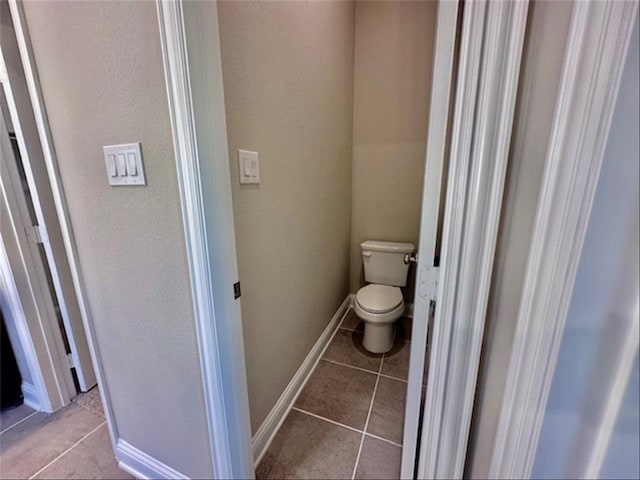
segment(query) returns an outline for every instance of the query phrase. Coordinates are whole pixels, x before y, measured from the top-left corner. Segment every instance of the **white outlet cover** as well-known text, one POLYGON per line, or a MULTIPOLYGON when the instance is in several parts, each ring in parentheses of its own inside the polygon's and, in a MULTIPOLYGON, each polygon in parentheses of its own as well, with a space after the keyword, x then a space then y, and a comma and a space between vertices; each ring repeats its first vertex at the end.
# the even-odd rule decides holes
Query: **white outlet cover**
POLYGON ((141 148, 141 143, 136 143, 104 146, 103 149, 105 163, 109 185, 116 186, 142 186, 146 185, 146 180, 141 148))

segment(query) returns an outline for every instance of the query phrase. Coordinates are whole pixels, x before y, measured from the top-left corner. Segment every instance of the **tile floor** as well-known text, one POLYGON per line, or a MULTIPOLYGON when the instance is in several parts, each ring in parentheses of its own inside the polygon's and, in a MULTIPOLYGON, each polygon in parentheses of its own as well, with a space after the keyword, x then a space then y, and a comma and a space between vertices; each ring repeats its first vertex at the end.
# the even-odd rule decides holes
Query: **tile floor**
POLYGON ((396 342, 392 350, 384 355, 372 355, 362 347, 362 324, 353 311, 349 311, 256 470, 257 479, 280 478, 333 478, 384 479, 399 478, 405 401, 409 361, 410 319, 403 319, 398 322, 396 342))
POLYGON ((133 478, 118 467, 114 457, 98 391, 95 387, 92 391, 80 395, 73 400, 71 404, 51 414, 34 410, 25 405, 0 413, 0 478, 51 478, 62 479, 72 478, 129 479, 133 478))

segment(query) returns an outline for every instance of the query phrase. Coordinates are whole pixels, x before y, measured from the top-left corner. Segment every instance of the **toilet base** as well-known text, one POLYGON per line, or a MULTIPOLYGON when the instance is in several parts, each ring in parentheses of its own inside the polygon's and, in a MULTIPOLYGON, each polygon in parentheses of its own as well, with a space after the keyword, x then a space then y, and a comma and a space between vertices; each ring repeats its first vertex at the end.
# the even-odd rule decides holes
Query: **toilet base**
POLYGON ((372 353, 385 353, 392 349, 394 343, 395 333, 395 323, 375 323, 365 321, 363 345, 366 350, 372 353))

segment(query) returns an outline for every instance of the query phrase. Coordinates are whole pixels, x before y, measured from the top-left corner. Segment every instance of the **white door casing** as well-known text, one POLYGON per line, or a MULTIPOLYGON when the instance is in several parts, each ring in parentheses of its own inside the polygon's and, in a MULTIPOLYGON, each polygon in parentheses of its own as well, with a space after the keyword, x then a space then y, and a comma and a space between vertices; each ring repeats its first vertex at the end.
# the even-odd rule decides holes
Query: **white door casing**
POLYGON ((461 478, 465 462, 493 263, 516 97, 528 7, 527 2, 469 2, 464 6, 457 85, 446 198, 438 297, 436 303, 425 403, 419 462, 417 472, 417 478, 461 478))
MULTIPOLYGON (((16 31, 24 26, 12 11, 12 17, 16 33, 15 38, 9 29, 3 29, 1 47, 4 58, 20 58, 23 64, 5 68, 6 76, 3 86, 25 173, 36 216, 38 227, 44 232, 42 244, 46 253, 46 258, 53 285, 71 352, 71 357, 82 392, 96 385, 96 377, 86 336, 79 299, 76 293, 63 233, 64 229, 59 223, 60 196, 56 202, 56 188, 51 183, 50 163, 46 159, 46 154, 41 143, 37 117, 33 110, 30 84, 33 80, 32 70, 24 67, 24 62, 28 60, 28 54, 25 49, 24 35, 16 31)), ((9 7, 16 10, 15 4, 9 7)))
POLYGON ((1 264, 3 293, 11 310, 11 318, 19 334, 21 345, 26 357, 34 384, 39 408, 51 412, 67 404, 75 394, 75 389, 68 365, 62 336, 57 324, 56 315, 38 245, 29 242, 25 228, 29 225, 30 219, 28 209, 3 116, 0 114, 0 213, 2 252, 1 264))
POLYGON ((156 0, 179 184, 198 341, 214 473, 216 478, 253 478, 254 474, 244 350, 241 325, 240 303, 234 297, 234 284, 238 281, 223 89, 217 11, 216 3, 156 0))
MULTIPOLYGON (((571 27, 542 182, 517 319, 514 340, 489 473, 490 478, 528 478, 531 474, 541 428, 585 236, 627 51, 638 6, 637 2, 574 2, 571 27)), ((590 465, 586 475, 597 469, 590 465)))

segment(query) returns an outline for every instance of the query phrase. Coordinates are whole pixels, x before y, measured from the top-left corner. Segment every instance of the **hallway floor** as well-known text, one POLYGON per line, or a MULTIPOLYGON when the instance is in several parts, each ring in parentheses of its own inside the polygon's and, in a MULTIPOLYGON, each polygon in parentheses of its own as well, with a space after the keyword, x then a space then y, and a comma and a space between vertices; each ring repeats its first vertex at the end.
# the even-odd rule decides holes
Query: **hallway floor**
POLYGON ((362 323, 351 309, 346 316, 256 470, 257 479, 286 478, 355 478, 362 479, 385 478, 399 478, 401 457, 405 401, 409 361, 410 319, 398 320, 395 346, 390 352, 380 355, 369 354, 362 346, 362 323))
POLYGON ((133 478, 119 468, 114 457, 100 400, 98 389, 95 388, 89 392, 77 396, 71 404, 53 413, 38 412, 25 405, 0 413, 0 478, 50 478, 65 479, 70 478, 93 479, 129 479, 133 478))

